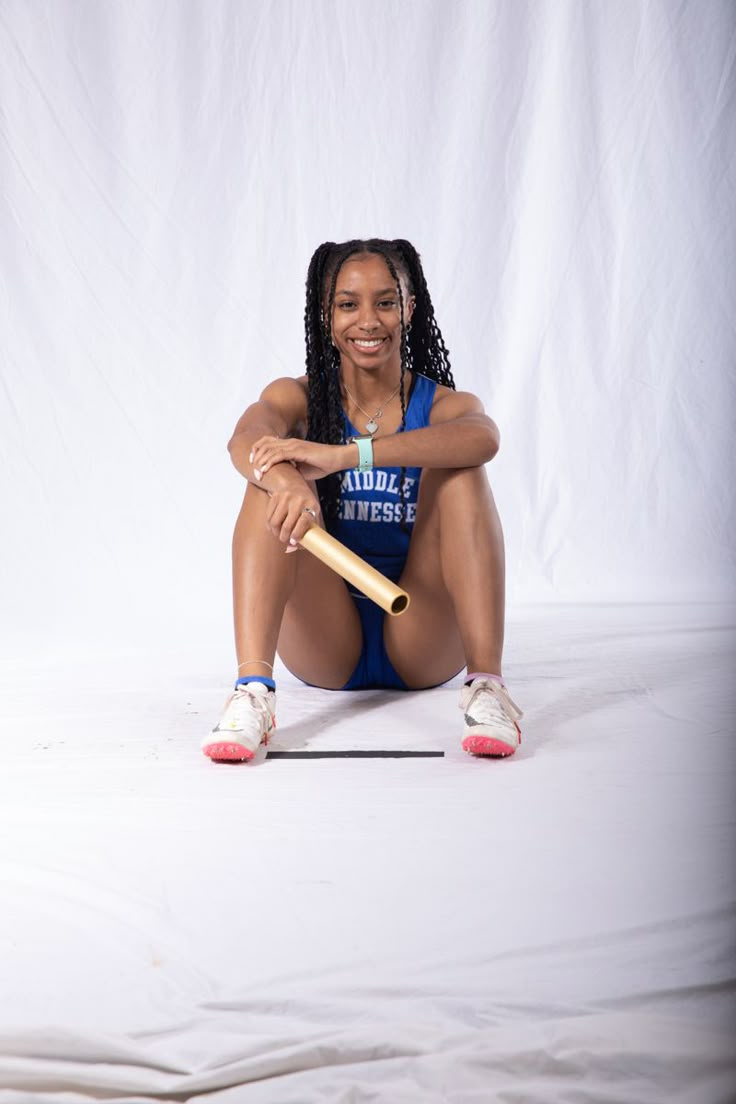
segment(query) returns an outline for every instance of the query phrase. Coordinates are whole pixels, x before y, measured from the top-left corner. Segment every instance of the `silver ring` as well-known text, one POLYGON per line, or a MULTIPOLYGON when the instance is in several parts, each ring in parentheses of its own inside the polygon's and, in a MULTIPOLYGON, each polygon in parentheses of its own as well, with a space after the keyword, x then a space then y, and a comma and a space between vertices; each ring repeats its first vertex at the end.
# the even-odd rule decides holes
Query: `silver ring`
POLYGON ((309 508, 303 508, 302 512, 304 513, 305 512, 311 514, 315 521, 317 520, 317 515, 315 511, 313 509, 309 508))

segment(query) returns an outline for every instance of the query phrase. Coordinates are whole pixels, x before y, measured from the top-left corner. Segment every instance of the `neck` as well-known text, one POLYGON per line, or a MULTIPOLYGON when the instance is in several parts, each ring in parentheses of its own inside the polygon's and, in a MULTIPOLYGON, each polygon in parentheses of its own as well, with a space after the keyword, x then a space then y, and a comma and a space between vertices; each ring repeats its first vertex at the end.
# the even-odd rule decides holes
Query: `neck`
MULTIPOLYGON (((389 367, 379 372, 356 369, 353 365, 346 366, 344 363, 341 368, 341 381, 343 393, 347 387, 355 400, 363 405, 378 404, 385 401, 392 392, 399 387, 402 372, 400 366, 393 368, 389 367)), ((404 370, 404 386, 408 387, 411 372, 404 370)))

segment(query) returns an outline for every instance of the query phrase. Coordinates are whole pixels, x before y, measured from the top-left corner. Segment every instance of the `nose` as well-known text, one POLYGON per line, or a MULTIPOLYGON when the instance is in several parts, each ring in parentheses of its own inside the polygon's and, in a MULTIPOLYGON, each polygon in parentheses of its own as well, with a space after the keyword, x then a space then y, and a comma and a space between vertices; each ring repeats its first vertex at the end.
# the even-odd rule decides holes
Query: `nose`
POLYGON ((361 330, 367 332, 373 332, 379 328, 380 322, 377 317, 375 308, 372 303, 364 303, 361 307, 358 325, 361 330))

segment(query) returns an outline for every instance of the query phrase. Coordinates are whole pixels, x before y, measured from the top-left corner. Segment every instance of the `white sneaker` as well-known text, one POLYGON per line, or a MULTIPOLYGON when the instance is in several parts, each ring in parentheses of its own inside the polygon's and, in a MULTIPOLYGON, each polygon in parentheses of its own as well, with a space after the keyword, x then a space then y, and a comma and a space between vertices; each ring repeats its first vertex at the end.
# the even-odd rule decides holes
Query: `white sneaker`
POLYGON ((261 742, 268 743, 269 735, 276 726, 275 715, 275 692, 260 682, 252 682, 237 687, 227 701, 222 715, 217 725, 201 742, 202 752, 213 760, 235 761, 252 759, 261 742))
POLYGON ((478 678, 462 688, 459 706, 464 712, 465 722, 462 744, 463 749, 471 754, 490 756, 509 756, 515 752, 521 741, 521 731, 516 721, 524 715, 510 697, 505 687, 492 679, 478 678))

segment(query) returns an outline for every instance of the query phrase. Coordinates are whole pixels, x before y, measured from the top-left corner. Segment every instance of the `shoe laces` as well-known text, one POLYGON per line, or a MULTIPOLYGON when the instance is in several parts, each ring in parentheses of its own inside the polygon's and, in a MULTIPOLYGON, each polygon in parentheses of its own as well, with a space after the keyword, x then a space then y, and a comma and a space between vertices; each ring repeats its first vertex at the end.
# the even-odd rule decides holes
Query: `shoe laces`
POLYGON ((487 679, 477 679, 468 688, 470 695, 465 703, 460 704, 467 714, 472 710, 472 715, 479 723, 491 723, 499 718, 499 711, 502 710, 505 715, 504 719, 509 719, 514 722, 523 717, 523 713, 516 703, 512 700, 505 687, 498 683, 487 679))
POLYGON ((269 722, 273 717, 268 705, 268 696, 255 693, 247 684, 237 688, 234 692, 227 707, 227 713, 237 728, 243 728, 246 721, 252 718, 254 710, 264 721, 269 722))

